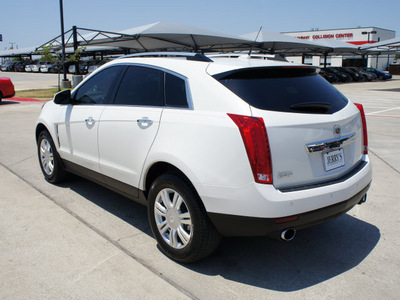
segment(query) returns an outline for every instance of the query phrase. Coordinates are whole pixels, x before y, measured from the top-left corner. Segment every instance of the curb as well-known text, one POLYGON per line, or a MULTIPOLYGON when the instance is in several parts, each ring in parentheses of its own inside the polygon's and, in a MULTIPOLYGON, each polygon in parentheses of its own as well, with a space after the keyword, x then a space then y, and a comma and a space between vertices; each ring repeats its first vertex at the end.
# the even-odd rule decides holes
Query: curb
POLYGON ((47 98, 40 100, 41 99, 28 98, 12 97, 10 98, 5 99, 8 100, 12 101, 27 102, 46 102, 52 100, 52 99, 47 98))

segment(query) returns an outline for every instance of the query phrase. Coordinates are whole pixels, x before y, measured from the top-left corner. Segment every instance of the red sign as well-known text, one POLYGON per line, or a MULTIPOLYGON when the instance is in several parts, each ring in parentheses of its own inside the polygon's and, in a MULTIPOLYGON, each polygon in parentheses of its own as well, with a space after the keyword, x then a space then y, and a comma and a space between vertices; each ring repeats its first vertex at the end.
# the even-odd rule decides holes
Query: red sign
MULTIPOLYGON (((338 39, 353 38, 353 33, 338 33, 336 34, 330 33, 326 34, 322 34, 318 35, 319 34, 312 35, 312 39, 314 40, 323 39, 338 39)), ((297 36, 296 38, 300 39, 304 39, 306 40, 310 39, 311 36, 309 35, 305 35, 307 36, 297 36)))

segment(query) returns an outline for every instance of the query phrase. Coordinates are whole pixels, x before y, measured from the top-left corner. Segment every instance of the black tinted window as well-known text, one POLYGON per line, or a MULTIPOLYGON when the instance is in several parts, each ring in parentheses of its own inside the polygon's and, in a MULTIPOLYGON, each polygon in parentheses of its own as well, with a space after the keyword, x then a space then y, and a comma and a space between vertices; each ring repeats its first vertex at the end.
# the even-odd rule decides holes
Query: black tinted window
POLYGON ((330 84, 315 72, 314 68, 292 68, 263 68, 239 70, 220 74, 213 76, 221 83, 249 104, 259 109, 276 111, 302 113, 326 113, 330 114, 340 110, 347 104, 348 100, 337 90, 330 84))
POLYGON ((188 107, 188 105, 186 95, 186 88, 185 81, 182 79, 173 75, 166 73, 165 82, 166 104, 167 106, 178 107, 188 107))
POLYGON ((83 104, 103 104, 108 102, 108 99, 116 77, 119 73, 120 69, 121 68, 116 66, 108 68, 102 71, 91 78, 81 86, 77 92, 74 97, 77 102, 83 104))
POLYGON ((164 102, 164 77, 162 71, 154 69, 134 66, 128 68, 122 80, 115 100, 115 104, 135 105, 158 106, 163 106, 164 102))

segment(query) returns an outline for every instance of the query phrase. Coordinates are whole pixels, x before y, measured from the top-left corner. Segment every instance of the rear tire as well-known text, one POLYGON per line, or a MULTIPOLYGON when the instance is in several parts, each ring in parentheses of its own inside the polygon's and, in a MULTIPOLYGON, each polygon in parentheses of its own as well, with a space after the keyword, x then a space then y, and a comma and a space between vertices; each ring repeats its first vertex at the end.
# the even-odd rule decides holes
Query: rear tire
POLYGON ((60 158, 50 134, 47 130, 43 130, 39 135, 37 143, 38 151, 38 157, 40 166, 43 174, 46 180, 51 183, 58 183, 64 181, 67 177, 67 172, 63 169, 60 158))
POLYGON ((201 259, 211 254, 218 247, 221 237, 209 219, 198 195, 190 183, 173 173, 167 173, 158 177, 153 183, 149 191, 148 202, 148 217, 153 234, 163 252, 173 260, 184 263, 190 263, 201 259))

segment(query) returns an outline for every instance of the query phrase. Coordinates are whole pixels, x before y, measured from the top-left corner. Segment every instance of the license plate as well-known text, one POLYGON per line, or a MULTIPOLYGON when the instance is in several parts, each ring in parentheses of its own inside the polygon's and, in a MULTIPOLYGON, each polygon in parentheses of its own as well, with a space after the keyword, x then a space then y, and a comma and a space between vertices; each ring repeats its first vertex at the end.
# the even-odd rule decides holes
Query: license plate
POLYGON ((332 151, 323 153, 323 157, 325 168, 327 172, 341 167, 345 165, 344 153, 343 149, 339 149, 332 151))

